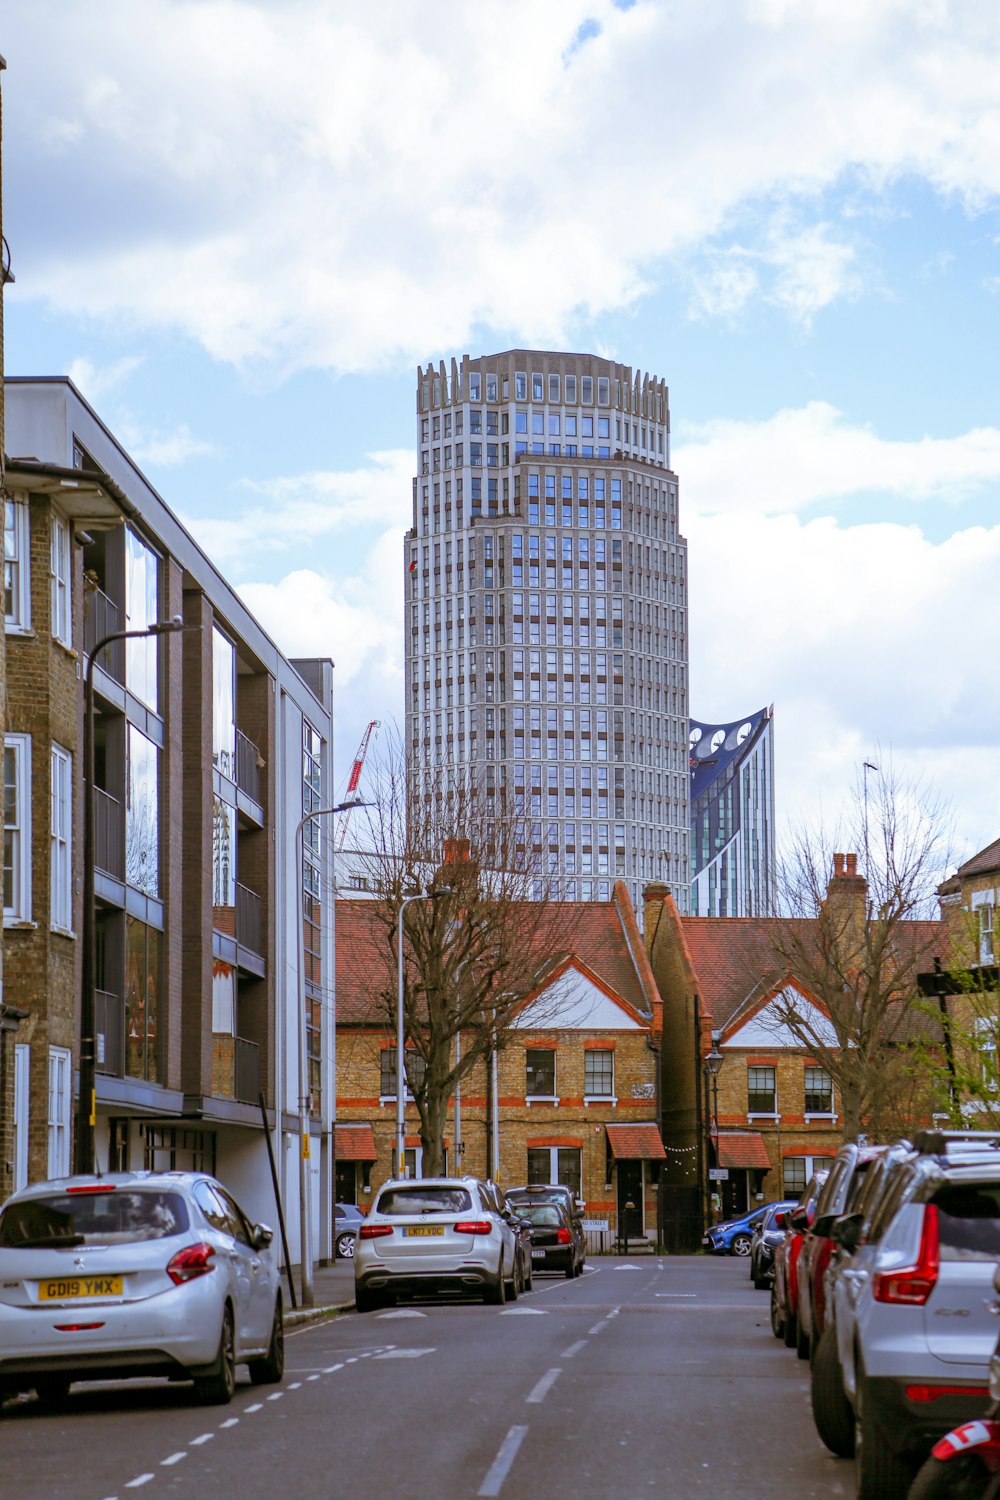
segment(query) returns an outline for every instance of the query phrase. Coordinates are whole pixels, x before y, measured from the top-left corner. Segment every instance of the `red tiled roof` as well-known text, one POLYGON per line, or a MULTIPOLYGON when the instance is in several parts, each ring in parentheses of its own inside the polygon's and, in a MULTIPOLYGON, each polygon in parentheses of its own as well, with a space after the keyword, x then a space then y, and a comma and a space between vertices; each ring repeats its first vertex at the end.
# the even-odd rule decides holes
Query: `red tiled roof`
POLYGON ((335 1127, 335 1155, 337 1160, 371 1162, 378 1160, 372 1127, 369 1123, 346 1124, 338 1123, 335 1127))
POLYGON ((1000 839, 998 839, 958 867, 956 874, 960 877, 970 877, 975 875, 988 873, 1000 869, 1000 839))
POLYGON ((609 1124, 605 1126, 613 1157, 620 1160, 666 1160, 666 1155, 658 1128, 655 1123, 609 1124))
POLYGON ((719 1166, 737 1169, 752 1168, 768 1170, 771 1165, 762 1135, 758 1133, 742 1133, 738 1134, 720 1134, 716 1141, 719 1166))

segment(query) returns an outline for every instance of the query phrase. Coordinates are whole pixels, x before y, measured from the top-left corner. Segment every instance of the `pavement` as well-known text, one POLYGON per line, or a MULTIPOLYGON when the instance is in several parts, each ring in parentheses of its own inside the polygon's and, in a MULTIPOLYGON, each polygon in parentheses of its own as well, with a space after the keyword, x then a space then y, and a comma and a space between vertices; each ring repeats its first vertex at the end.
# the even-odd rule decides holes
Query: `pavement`
POLYGON ((306 1308, 301 1307, 301 1287, 297 1268, 293 1267, 292 1274, 298 1308, 293 1310, 288 1293, 288 1276, 283 1274, 283 1289, 286 1300, 285 1325, 292 1326, 354 1308, 354 1273, 352 1260, 338 1259, 332 1264, 315 1268, 313 1279, 313 1306, 306 1308))

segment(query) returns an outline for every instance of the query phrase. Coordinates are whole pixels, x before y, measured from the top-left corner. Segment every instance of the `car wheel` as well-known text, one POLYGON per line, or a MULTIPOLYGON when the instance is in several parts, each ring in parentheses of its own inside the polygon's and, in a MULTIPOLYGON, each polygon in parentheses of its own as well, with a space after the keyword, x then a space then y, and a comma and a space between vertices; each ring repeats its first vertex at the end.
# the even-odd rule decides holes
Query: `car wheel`
POLYGON ((376 1311, 382 1304, 381 1294, 356 1286, 355 1293, 355 1305, 357 1313, 366 1313, 376 1311))
POLYGON ((838 1457, 849 1458, 854 1454, 854 1419, 853 1412, 844 1390, 834 1328, 827 1328, 819 1338, 811 1373, 811 1405, 817 1431, 825 1446, 838 1457))
POLYGON ((797 1343, 797 1321, 795 1313, 790 1310, 786 1310, 784 1318, 783 1337, 786 1348, 795 1348, 797 1343))
POLYGON ((913 1467, 890 1448, 885 1431, 876 1421, 865 1413, 866 1397, 865 1378, 860 1367, 857 1373, 854 1412, 855 1442, 856 1500, 906 1500, 913 1473, 913 1467))
POLYGON ((566 1279, 574 1279, 576 1274, 575 1259, 571 1259, 565 1269, 565 1275, 566 1279))
POLYGON ((515 1251, 511 1277, 508 1280, 506 1291, 507 1301, 514 1302, 518 1300, 520 1285, 520 1275, 517 1255, 515 1251))
POLYGON ((966 1453, 944 1460, 930 1456, 920 1470, 909 1491, 908 1500, 981 1500, 990 1492, 985 1489, 991 1473, 975 1453, 966 1453))
POLYGON ((234 1319, 232 1308, 227 1304, 224 1313, 220 1338, 219 1350, 214 1366, 209 1374, 195 1378, 194 1385, 196 1399, 202 1405, 227 1405, 232 1400, 236 1386, 236 1361, 234 1319))
POLYGON ((751 1245, 751 1237, 745 1233, 736 1234, 731 1242, 730 1253, 735 1256, 744 1257, 750 1255, 751 1245))
POLYGON ((809 1359, 810 1353, 810 1336, 803 1330, 800 1320, 797 1327, 796 1340, 796 1351, 797 1357, 801 1360, 805 1360, 809 1359))
POLYGON ((345 1231, 336 1239, 336 1254, 338 1258, 353 1259, 355 1251, 356 1235, 355 1231, 345 1231))
POLYGON ((69 1378, 57 1375, 51 1375, 37 1378, 35 1388, 37 1399, 44 1407, 54 1410, 61 1409, 67 1402, 71 1382, 69 1378))
POLYGON ((523 1285, 523 1291, 530 1293, 533 1289, 533 1267, 529 1262, 525 1275, 523 1285))
POLYGON ((775 1338, 779 1339, 783 1338, 784 1330, 784 1319, 778 1303, 775 1286, 772 1282, 770 1305, 770 1314, 771 1328, 775 1338))
POLYGON ((282 1382, 284 1370, 284 1342, 282 1298, 279 1292, 276 1301, 268 1353, 264 1358, 250 1361, 248 1367, 252 1383, 256 1385, 282 1382))
POLYGON ((506 1286, 501 1259, 498 1275, 495 1283, 490 1282, 485 1285, 483 1301, 490 1305, 504 1305, 506 1298, 506 1286))

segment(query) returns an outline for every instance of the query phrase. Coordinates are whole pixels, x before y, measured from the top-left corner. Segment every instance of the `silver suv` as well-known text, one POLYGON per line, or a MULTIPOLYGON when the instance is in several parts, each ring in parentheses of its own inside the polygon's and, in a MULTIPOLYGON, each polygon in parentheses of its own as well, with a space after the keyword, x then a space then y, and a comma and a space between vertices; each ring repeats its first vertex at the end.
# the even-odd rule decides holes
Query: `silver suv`
MULTIPOLYGON (((858 1500, 903 1500, 916 1469, 935 1440, 958 1424, 981 1415, 987 1403, 987 1371, 997 1332, 989 1308, 993 1300, 993 1273, 1000 1255, 1000 1138, 987 1133, 929 1131, 916 1136, 912 1150, 890 1170, 867 1234, 866 1253, 839 1271, 836 1302, 836 1335, 844 1391, 854 1415, 858 1500)), ((853 1250, 850 1218, 840 1221, 838 1237, 848 1251, 853 1250)))

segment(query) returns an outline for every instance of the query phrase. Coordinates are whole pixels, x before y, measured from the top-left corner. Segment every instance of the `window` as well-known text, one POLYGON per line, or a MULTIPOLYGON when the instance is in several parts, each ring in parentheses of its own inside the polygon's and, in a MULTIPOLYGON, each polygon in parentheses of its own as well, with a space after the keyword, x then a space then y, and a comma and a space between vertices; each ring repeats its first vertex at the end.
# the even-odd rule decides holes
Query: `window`
POLYGON ((68 933, 73 928, 72 875, 72 755, 54 742, 51 753, 51 894, 50 917, 52 927, 68 933))
POLYGON ((979 964, 990 964, 994 962, 994 907, 992 903, 984 903, 978 907, 979 929, 979 964))
POLYGON ((526 1098, 554 1098, 556 1093, 555 1082, 555 1063, 556 1055, 554 1049, 536 1049, 528 1048, 526 1052, 526 1098))
POLYGON ((51 591, 51 632, 53 637, 68 647, 72 647, 71 572, 71 543, 69 522, 53 513, 52 520, 50 553, 51 591))
POLYGON ((614 1053, 612 1049, 595 1049, 587 1049, 585 1056, 585 1073, 584 1090, 585 1096, 605 1098, 611 1098, 614 1094, 614 1053))
POLYGON ((161 932, 132 916, 126 915, 125 987, 126 1067, 127 1076, 160 1083, 160 1035, 159 998, 161 987, 161 932))
MULTIPOLYGON (((160 559, 128 526, 125 535, 125 628, 130 631, 143 631, 159 620, 158 572, 160 559)), ((126 684, 129 690, 154 712, 159 712, 158 687, 159 637, 138 637, 126 641, 126 684)))
POLYGON ((783 1164, 783 1195, 788 1198, 798 1198, 804 1191, 807 1179, 807 1163, 811 1159, 804 1157, 788 1157, 783 1164))
POLYGON ((28 1185, 29 1165, 28 1145, 29 1141, 30 1061, 30 1049, 28 1044, 16 1043, 14 1049, 13 1179, 11 1186, 14 1192, 28 1185))
POLYGON ((776 1093, 775 1070, 774 1066, 748 1066, 748 1114, 776 1114, 776 1093))
POLYGON ((8 735, 5 740, 4 757, 4 794, 5 816, 4 855, 4 922, 31 921, 31 871, 30 860, 31 838, 30 805, 31 770, 31 739, 24 735, 8 735))
MULTIPOLYGON (((394 1045, 381 1050, 380 1057, 380 1097, 385 1098, 397 1098, 397 1050, 394 1045)), ((426 1068, 424 1058, 411 1047, 404 1050, 404 1067, 406 1094, 412 1096, 413 1089, 418 1089, 422 1086, 426 1068)))
POLYGON ((833 1085, 831 1077, 822 1067, 808 1065, 805 1069, 805 1114, 833 1114, 833 1085))
POLYGON ((50 1179, 69 1176, 70 1167, 71 1057, 70 1051, 66 1048, 51 1047, 49 1053, 48 1128, 48 1166, 47 1175, 50 1179))
POLYGON ((581 1150, 576 1147, 528 1147, 527 1152, 527 1179, 529 1184, 557 1184, 569 1187, 578 1200, 581 1195, 581 1150))
POLYGON ((5 606, 6 626, 8 630, 25 631, 30 630, 30 583, 28 539, 28 509, 26 501, 7 498, 5 502, 5 606))

